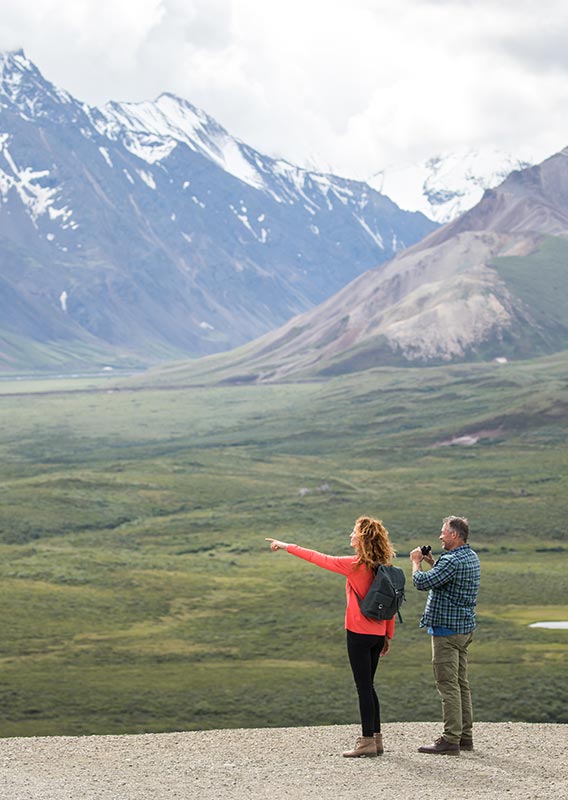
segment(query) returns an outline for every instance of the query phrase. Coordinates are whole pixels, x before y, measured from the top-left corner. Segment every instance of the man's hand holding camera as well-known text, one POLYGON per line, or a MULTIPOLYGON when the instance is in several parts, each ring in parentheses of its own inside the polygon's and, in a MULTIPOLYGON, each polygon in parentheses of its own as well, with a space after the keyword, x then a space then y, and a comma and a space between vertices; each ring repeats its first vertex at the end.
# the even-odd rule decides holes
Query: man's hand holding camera
POLYGON ((413 567, 413 573, 421 569, 422 561, 426 561, 431 567, 435 563, 431 553, 431 545, 424 545, 413 549, 410 553, 410 557, 413 567))

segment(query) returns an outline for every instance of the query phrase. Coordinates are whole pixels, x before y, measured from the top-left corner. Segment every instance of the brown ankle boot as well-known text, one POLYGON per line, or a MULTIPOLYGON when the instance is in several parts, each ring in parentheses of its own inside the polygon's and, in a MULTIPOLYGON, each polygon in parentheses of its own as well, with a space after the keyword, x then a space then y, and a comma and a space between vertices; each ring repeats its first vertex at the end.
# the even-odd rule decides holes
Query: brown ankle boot
POLYGON ((362 736, 357 738, 356 744, 354 750, 343 752, 343 756, 348 758, 367 757, 373 757, 377 756, 377 748, 374 735, 373 737, 364 737, 362 736))
POLYGON ((459 743, 450 743, 442 736, 437 739, 433 745, 419 747, 418 751, 422 753, 437 754, 442 754, 460 756, 460 747, 459 743))
POLYGON ((375 733, 374 736, 375 741, 376 745, 377 755, 382 755, 384 752, 382 733, 375 733))

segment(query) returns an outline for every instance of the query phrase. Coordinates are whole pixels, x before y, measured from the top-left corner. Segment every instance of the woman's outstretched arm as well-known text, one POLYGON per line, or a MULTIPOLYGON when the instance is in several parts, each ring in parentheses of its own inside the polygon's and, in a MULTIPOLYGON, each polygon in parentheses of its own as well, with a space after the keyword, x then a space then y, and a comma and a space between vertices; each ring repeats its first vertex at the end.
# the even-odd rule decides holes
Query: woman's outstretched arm
POLYGON ((266 541, 270 542, 270 548, 272 552, 282 549, 297 557, 310 562, 329 571, 341 574, 345 576, 351 575, 355 568, 355 561, 354 556, 331 556, 309 549, 301 547, 297 545, 266 537, 266 541))

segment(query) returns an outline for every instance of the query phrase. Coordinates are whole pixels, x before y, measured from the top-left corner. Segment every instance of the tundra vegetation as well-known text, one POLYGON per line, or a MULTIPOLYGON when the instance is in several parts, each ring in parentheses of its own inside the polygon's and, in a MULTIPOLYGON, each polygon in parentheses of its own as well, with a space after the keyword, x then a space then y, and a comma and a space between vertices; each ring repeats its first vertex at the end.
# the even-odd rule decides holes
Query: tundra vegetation
MULTIPOLYGON (((358 514, 382 517, 399 552, 399 563, 410 577, 409 549, 429 542, 437 553, 441 518, 450 513, 468 515, 482 566, 479 625, 471 656, 471 678, 478 720, 567 722, 567 631, 528 628, 532 621, 568 619, 568 580, 566 567, 568 358, 560 354, 531 361, 407 369, 377 369, 321 381, 272 385, 120 387, 110 379, 0 383, 0 543, 1 609, 0 736, 131 733, 230 727, 318 725, 357 721, 356 699, 344 650, 343 579, 281 553, 270 554, 263 537, 272 536, 336 554, 350 553, 348 535, 358 514)), ((377 673, 386 721, 436 720, 441 715, 430 669, 429 637, 417 625, 425 598, 410 585, 393 649, 377 673)))

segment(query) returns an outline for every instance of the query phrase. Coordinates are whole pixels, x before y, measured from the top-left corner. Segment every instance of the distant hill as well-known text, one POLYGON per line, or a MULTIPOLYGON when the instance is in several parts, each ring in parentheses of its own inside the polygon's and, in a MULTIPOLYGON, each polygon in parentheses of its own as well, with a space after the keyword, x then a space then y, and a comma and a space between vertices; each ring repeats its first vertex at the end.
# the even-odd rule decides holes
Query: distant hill
POLYGON ((110 103, 103 108, 90 107, 48 82, 22 51, 0 54, 0 368, 18 370, 157 363, 162 360, 220 352, 247 342, 328 298, 365 270, 387 260, 438 227, 421 214, 405 212, 367 184, 303 170, 285 161, 267 157, 234 138, 211 117, 181 98, 165 93, 151 103, 110 103))

